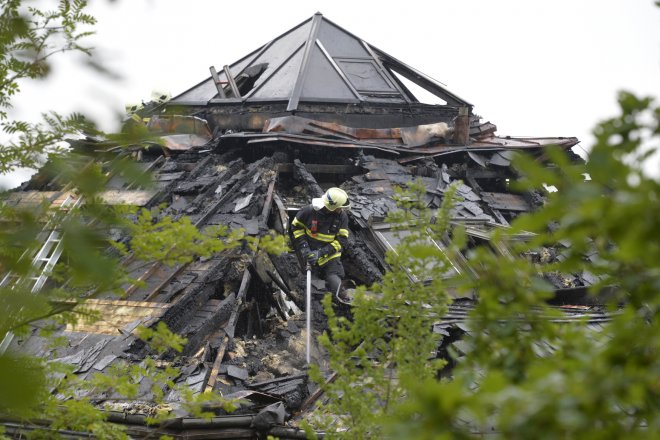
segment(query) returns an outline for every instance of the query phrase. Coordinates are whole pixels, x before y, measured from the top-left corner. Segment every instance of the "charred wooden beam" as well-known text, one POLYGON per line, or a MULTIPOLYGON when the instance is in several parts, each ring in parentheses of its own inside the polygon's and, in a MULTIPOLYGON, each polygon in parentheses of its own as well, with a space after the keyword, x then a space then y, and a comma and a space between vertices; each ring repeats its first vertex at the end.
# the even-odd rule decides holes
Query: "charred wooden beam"
POLYGON ((360 284, 370 285, 382 279, 382 274, 372 259, 378 259, 365 244, 352 237, 352 233, 349 241, 345 259, 350 263, 345 265, 346 275, 360 284), (363 247, 367 247, 368 253, 363 247))
MULTIPOLYGON (((509 223, 499 210, 489 204, 489 209, 493 215, 500 223, 509 227, 509 223)), ((482 188, 477 182, 475 178, 469 173, 466 177, 467 181, 475 192, 479 195, 482 193, 482 188)))
POLYGON ((212 155, 209 155, 197 163, 192 170, 191 170, 186 178, 188 180, 193 180, 199 177, 201 174, 209 165, 214 159, 212 155))
MULTIPOLYGON (((300 408, 298 413, 302 413, 306 411, 321 397, 324 393, 323 387, 319 387, 316 391, 309 396, 302 404, 300 408)), ((338 374, 337 372, 333 372, 329 378, 325 381, 325 386, 329 385, 336 381, 338 374)))
POLYGON ((469 176, 476 179, 488 179, 505 178, 510 175, 503 170, 481 169, 477 169, 469 168, 465 170, 448 169, 447 172, 452 178, 465 178, 469 176))
MULTIPOLYGON (((175 278, 182 273, 184 269, 189 265, 185 264, 182 264, 173 272, 160 283, 152 289, 150 293, 146 297, 145 301, 152 301, 155 297, 159 295, 160 291, 175 278)), ((152 270, 155 266, 156 269, 160 267, 160 265, 155 264, 152 266, 152 270)), ((127 292, 128 295, 128 289, 127 292)))
POLYGON ((188 340, 182 352, 183 356, 192 356, 195 352, 203 358, 203 353, 207 350, 206 344, 210 350, 210 344, 207 339, 213 334, 218 327, 224 325, 228 320, 233 306, 234 298, 230 296, 221 301, 216 299, 209 299, 203 307, 200 307, 192 318, 187 320, 187 324, 180 333, 188 340))
POLYGON ((456 144, 463 145, 469 145, 469 109, 466 107, 461 107, 459 110, 459 114, 455 120, 454 133, 454 137, 453 139, 456 144))
POLYGON ((269 184, 260 219, 260 228, 267 231, 267 224, 270 213, 272 207, 274 190, 275 185, 277 177, 276 173, 269 184))
MULTIPOLYGON (((223 204, 236 195, 233 191, 228 191, 225 195, 221 197, 210 206, 206 211, 194 224, 198 228, 205 224, 218 209, 223 204)), ((157 261, 152 264, 138 279, 125 290, 127 296, 129 296, 137 290, 143 283, 157 272, 162 265, 162 263, 157 261)), ((187 266, 187 264, 182 264, 171 275, 148 294, 148 299, 153 299, 158 293, 159 289, 167 284, 187 266)), ((240 187, 252 177, 248 175, 236 182, 232 187, 240 187)), ((169 250, 173 250, 176 246, 172 246, 169 250)))
POLYGON ((294 162, 294 178, 304 184, 307 188, 309 195, 313 197, 317 198, 322 196, 324 192, 317 182, 313 175, 309 172, 304 164, 300 160, 296 159, 294 162))
POLYGON ((218 353, 214 362, 208 379, 205 388, 206 393, 212 391, 217 379, 222 361, 224 357, 230 338, 234 338, 235 329, 240 309, 244 301, 247 290, 251 280, 251 275, 248 267, 244 271, 240 287, 236 296, 236 301, 229 320, 224 328, 225 330, 225 335, 219 348, 218 349, 218 353))
MULTIPOLYGON (((168 302, 171 306, 161 320, 174 332, 180 332, 187 326, 197 311, 204 306, 217 290, 216 279, 220 277, 236 281, 241 275, 234 270, 232 258, 221 257, 203 264, 203 267, 196 267, 197 264, 187 267, 187 274, 200 274, 178 291, 160 293, 156 300, 160 302, 168 302)), ((182 284, 186 283, 182 278, 182 284)))
POLYGON ((246 384, 247 387, 253 389, 259 389, 265 386, 286 381, 302 379, 307 378, 307 373, 302 373, 298 374, 281 377, 276 378, 264 381, 252 383, 250 384, 246 384))
POLYGON ((207 210, 197 222, 195 222, 195 226, 199 226, 206 223, 211 216, 215 214, 219 207, 226 202, 232 199, 236 196, 237 192, 230 190, 234 188, 241 188, 251 180, 256 172, 262 169, 272 168, 273 163, 271 158, 265 158, 253 164, 252 165, 247 173, 235 181, 228 189, 223 196, 210 207, 207 210))
POLYGON ((229 320, 225 328, 227 335, 232 338, 234 337, 235 329, 240 309, 244 301, 251 279, 251 274, 248 266, 244 271, 243 277, 237 294, 236 301, 235 305, 229 320))
MULTIPOLYGON (((319 164, 305 164, 305 169, 311 173, 322 174, 337 174, 354 175, 364 172, 363 168, 352 165, 341 165, 319 164)), ((290 173, 295 172, 295 165, 291 163, 281 163, 277 165, 280 173, 290 173)))
POLYGON ((218 175, 207 187, 200 192, 193 201, 192 204, 196 206, 202 206, 208 204, 208 200, 214 197, 217 189, 224 181, 228 180, 233 176, 239 173, 243 168, 245 164, 242 159, 236 159, 228 164, 225 170, 218 175))
POLYGON ((282 234, 289 230, 289 220, 287 212, 285 206, 280 198, 276 192, 273 198, 277 209, 277 213, 276 217, 280 221, 275 223, 274 229, 278 232, 282 234))

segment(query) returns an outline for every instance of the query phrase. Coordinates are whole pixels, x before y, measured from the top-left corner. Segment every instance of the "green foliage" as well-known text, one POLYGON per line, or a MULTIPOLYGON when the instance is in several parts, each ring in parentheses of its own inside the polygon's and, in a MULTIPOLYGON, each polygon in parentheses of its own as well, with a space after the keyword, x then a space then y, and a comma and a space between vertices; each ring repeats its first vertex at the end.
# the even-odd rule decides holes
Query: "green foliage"
MULTIPOLYGON (((317 425, 330 430, 330 437, 355 438, 473 438, 477 433, 495 438, 595 439, 656 438, 660 435, 660 377, 658 313, 660 281, 658 181, 642 173, 642 161, 660 146, 660 110, 651 99, 620 93, 621 114, 598 125, 594 132, 597 139, 586 164, 572 163, 560 150, 550 149, 546 153, 553 166, 548 167, 522 155, 513 162, 521 176, 516 188, 542 190, 546 184, 555 186, 559 191, 547 194, 547 203, 539 211, 519 217, 508 232, 495 234, 489 246, 481 246, 468 252, 470 270, 451 283, 456 290, 478 292, 479 299, 467 323, 469 330, 462 340, 464 353, 449 379, 437 379, 438 366, 427 359, 437 341, 430 330, 429 312, 422 305, 435 301, 437 317, 446 303, 441 285, 432 285, 434 291, 421 302, 415 302, 425 287, 406 285, 406 278, 427 266, 424 257, 446 259, 452 252, 436 255, 417 240, 428 227, 429 214, 410 196, 400 198, 404 209, 392 217, 400 224, 421 226, 387 259, 393 271, 375 290, 379 296, 358 294, 351 321, 335 315, 326 300, 331 330, 321 341, 330 353, 331 367, 339 375, 334 384, 323 386, 331 399, 317 425), (612 319, 595 332, 583 322, 557 324, 558 312, 545 304, 554 289, 544 279, 546 273, 579 273, 585 270, 601 279, 590 291, 607 301, 612 319), (541 266, 526 257, 534 251, 560 242, 568 245, 558 262, 541 266), (410 329, 420 348, 397 341, 410 329), (401 325, 412 310, 421 324, 418 328, 401 325), (505 247, 512 252, 505 257, 492 251, 505 247), (390 291, 402 297, 392 302, 390 291), (529 240, 519 240, 523 231, 529 240)), ((464 245, 460 228, 453 231, 454 248, 464 245)), ((323 381, 316 369, 316 381, 323 381)))
POLYGON ((138 336, 150 345, 155 350, 162 355, 169 350, 172 349, 178 352, 182 351, 187 341, 186 338, 180 337, 169 330, 164 322, 159 322, 156 329, 141 327, 138 330, 138 336))
MULTIPOLYGON (((131 234, 130 250, 137 259, 148 261, 160 261, 168 265, 173 265, 191 262, 194 256, 208 257, 213 254, 238 245, 243 237, 243 232, 239 230, 231 230, 223 225, 212 226, 201 231, 185 216, 177 219, 167 216, 159 216, 157 211, 142 209, 138 212, 136 222, 128 221, 124 222, 131 234)), ((128 253, 128 249, 120 243, 114 245, 124 253, 128 253)))
POLYGON ((45 395, 44 390, 46 383, 46 378, 39 362, 35 359, 8 354, 0 357, 0 375, 11 380, 2 380, 2 397, 0 400, 0 413, 28 413, 36 404, 44 399, 45 395))
POLYGON ((214 417, 216 413, 209 410, 218 408, 230 413, 236 411, 240 405, 240 401, 231 399, 224 398, 218 394, 211 392, 207 392, 194 394, 190 388, 183 386, 177 388, 182 398, 183 406, 190 414, 193 417, 208 419, 214 417))
MULTIPOLYGON (((20 88, 20 80, 46 78, 51 57, 59 53, 74 52, 91 55, 91 50, 83 44, 96 20, 85 12, 88 3, 83 0, 59 0, 55 10, 41 9, 20 0, 5 0, 0 17, 0 129, 8 140, 0 146, 0 174, 19 167, 42 168, 39 174, 81 202, 74 208, 52 210, 49 201, 26 209, 0 201, 0 213, 3 223, 0 233, 0 274, 12 273, 17 282, 0 288, 0 341, 7 333, 21 334, 29 332, 38 321, 41 336, 47 337, 59 326, 81 320, 92 321, 100 318, 99 313, 85 308, 80 297, 93 298, 111 292, 123 294, 122 286, 132 281, 120 261, 107 251, 111 245, 134 258, 174 265, 187 263, 198 257, 208 257, 217 252, 243 245, 275 252, 285 249, 284 237, 268 234, 261 237, 247 237, 242 230, 232 230, 219 226, 198 230, 187 217, 172 219, 156 211, 120 209, 106 205, 100 196, 110 178, 117 175, 134 187, 148 187, 152 178, 126 155, 122 147, 156 139, 140 124, 131 125, 124 133, 102 134, 82 115, 63 116, 53 113, 44 113, 42 122, 35 124, 10 119, 8 111, 20 88), (41 231, 50 232, 54 224, 60 233, 63 253, 59 263, 48 276, 54 283, 46 284, 35 296, 30 278, 37 275, 31 261, 45 240, 41 231), (66 138, 80 138, 81 134, 107 139, 115 156, 106 164, 68 149, 66 138), (120 230, 131 236, 127 246, 109 241, 110 232, 120 230)), ((100 396, 105 401, 139 398, 151 399, 159 408, 150 420, 155 423, 169 416, 169 406, 164 404, 164 391, 177 388, 191 414, 208 415, 202 408, 213 405, 232 411, 237 404, 212 394, 195 395, 185 388, 176 387, 174 381, 180 372, 162 360, 147 358, 139 365, 120 363, 112 367, 109 374, 98 374, 83 381, 68 367, 6 352, 0 355, 0 413, 25 421, 36 418, 50 421, 52 428, 92 432, 98 438, 127 438, 121 427, 105 422, 105 414, 94 405, 94 398, 100 396)), ((159 353, 181 350, 185 341, 160 324, 156 329, 143 329, 138 332, 159 353)), ((53 438, 55 433, 46 429, 33 431, 32 436, 53 438)), ((54 339, 48 345, 56 347, 62 342, 54 339)))
POLYGON ((525 438, 542 436, 546 438, 652 438, 658 437, 660 396, 657 379, 660 368, 657 356, 660 340, 657 317, 660 253, 656 238, 658 227, 658 182, 641 172, 642 146, 646 143, 658 150, 658 110, 649 99, 638 99, 626 92, 620 95, 621 115, 601 123, 595 130, 598 142, 593 148, 586 165, 572 164, 556 149, 547 153, 556 166, 549 170, 527 158, 519 158, 514 162, 525 178, 519 183, 522 188, 541 188, 543 184, 554 185, 559 191, 549 194, 547 204, 539 211, 519 218, 514 224, 514 232, 526 230, 537 234, 532 240, 517 247, 519 253, 550 243, 570 243, 562 261, 550 269, 567 272, 588 271, 601 277, 601 282, 592 289, 594 294, 616 291, 610 301, 613 319, 601 332, 590 331, 580 324, 559 326, 550 322, 551 312, 543 303, 550 290, 537 275, 538 269, 522 258, 501 265, 501 258, 484 251, 476 255, 478 278, 467 285, 479 292, 480 299, 470 322, 471 332, 466 341, 473 349, 456 369, 452 383, 426 381, 416 391, 418 397, 399 420, 408 420, 396 429, 408 438, 429 438, 449 432, 458 437, 467 436, 470 429, 487 432, 492 425, 501 438, 525 438), (451 408, 450 413, 438 414, 437 407, 451 408), (460 419, 472 421, 470 426, 457 424, 460 419), (544 346, 554 348, 548 352, 539 349, 544 346), (584 258, 595 253, 597 258, 584 258))
MULTIPOLYGON (((402 209, 391 214, 388 219, 396 230, 401 242, 396 251, 387 255, 387 263, 394 269, 386 273, 381 283, 371 286, 370 290, 359 289, 353 302, 353 320, 338 316, 333 309, 330 295, 323 300, 329 324, 329 332, 320 337, 320 343, 328 351, 331 367, 337 374, 336 381, 323 387, 332 400, 325 409, 326 416, 320 418, 319 425, 328 431, 330 439, 347 429, 351 438, 376 438, 383 434, 383 421, 394 414, 407 398, 410 384, 433 378, 443 362, 433 358, 440 336, 429 331, 436 318, 446 312, 448 298, 442 277, 433 275, 446 272, 451 266, 444 250, 437 247, 433 240, 439 242, 447 230, 451 204, 455 196, 455 187, 447 192, 442 209, 434 216, 424 208, 424 186, 420 183, 412 183, 407 190, 397 190, 397 200, 402 209)), ((321 384, 322 380, 318 366, 312 368, 312 377, 321 384)))
MULTIPOLYGON (((72 430, 80 432, 94 432, 96 437, 108 440, 117 439, 127 439, 128 437, 121 426, 114 426, 106 422, 106 415, 94 408, 86 398, 81 398, 77 399, 72 399, 61 402, 50 399, 45 414, 51 422, 49 428, 55 430, 72 430)), ((52 437, 53 433, 49 431, 47 437, 52 437)))
MULTIPOLYGON (((231 410, 235 407, 233 402, 223 400, 220 396, 211 394, 205 395, 195 395, 185 386, 177 386, 174 381, 180 374, 180 370, 169 363, 153 357, 147 357, 139 364, 130 364, 126 362, 115 363, 106 371, 92 375, 83 380, 75 374, 73 366, 50 362, 37 371, 45 372, 49 380, 49 386, 55 389, 56 393, 48 393, 37 387, 40 405, 32 405, 23 416, 49 421, 49 428, 93 433, 96 437, 106 439, 128 439, 123 426, 106 422, 107 413, 99 410, 92 402, 98 398, 106 402, 107 409, 115 409, 113 402, 121 403, 130 400, 139 400, 151 402, 152 413, 147 418, 147 423, 158 424, 170 418, 171 407, 165 400, 165 390, 176 389, 180 393, 186 408, 195 416, 211 416, 202 409, 211 404, 231 410)), ((185 340, 172 333, 164 324, 160 323, 155 329, 140 328, 138 334, 154 347, 157 352, 164 353, 170 350, 180 351, 185 340)), ((15 414, 15 408, 10 408, 9 414, 15 414)))
MULTIPOLYGON (((651 238, 657 235, 658 219, 654 208, 658 206, 658 182, 642 173, 642 162, 647 155, 660 148, 660 108, 654 106, 650 98, 639 99, 628 93, 622 92, 619 97, 621 115, 602 122, 594 131, 597 141, 591 152, 586 166, 568 166, 560 161, 566 161, 555 151, 551 156, 560 165, 562 172, 553 174, 551 182, 560 192, 552 194, 544 211, 521 220, 519 227, 534 231, 541 230, 548 220, 556 222, 557 227, 547 235, 547 239, 555 242, 566 240, 572 243, 562 267, 584 268, 588 264, 583 257, 585 253, 596 252, 599 259, 587 268, 603 278, 601 285, 618 285, 622 293, 638 307, 657 296, 660 244, 651 238), (584 183, 581 176, 586 172, 591 179, 584 183)), ((538 186, 538 180, 533 177, 537 167, 522 159, 520 165, 526 169, 527 184, 538 186)))
POLYGON ((250 250, 257 253, 257 250, 261 250, 270 254, 280 254, 291 250, 288 246, 288 240, 286 236, 271 230, 266 234, 259 236, 251 237, 253 236, 245 236, 244 238, 250 250))
MULTIPOLYGON (((49 59, 55 54, 72 51, 91 55, 90 48, 83 45, 82 40, 92 34, 90 31, 80 29, 97 23, 95 18, 84 12, 88 2, 81 0, 59 0, 57 9, 53 10, 40 9, 36 7, 24 5, 22 0, 4 0, 0 19, 0 107, 6 108, 10 106, 10 98, 21 90, 17 81, 23 78, 35 79, 42 78, 50 72, 49 59)), ((7 115, 2 111, 0 118, 5 119, 7 115)))
MULTIPOLYGON (((386 258, 392 269, 381 284, 357 292, 351 321, 333 311, 329 297, 324 300, 331 331, 321 338, 338 380, 324 388, 332 399, 315 422, 328 430, 330 438, 472 438, 476 432, 502 438, 657 438, 660 434, 660 384, 658 306, 660 247, 658 240, 658 182, 642 174, 641 163, 652 152, 658 151, 660 136, 660 108, 650 99, 622 93, 619 98, 621 114, 598 125, 594 132, 597 140, 586 165, 573 164, 560 152, 549 148, 547 155, 556 166, 548 169, 523 156, 514 161, 522 176, 518 188, 527 189, 553 185, 560 191, 550 194, 544 208, 515 222, 512 232, 529 231, 537 234, 526 243, 512 244, 512 237, 496 236, 493 245, 512 246, 514 256, 506 261, 484 248, 474 250, 470 263, 474 271, 451 283, 451 289, 478 291, 480 300, 470 318, 470 331, 463 341, 468 351, 448 381, 435 376, 442 363, 433 356, 440 338, 430 331, 433 322, 446 311, 448 285, 442 277, 454 252, 465 244, 460 228, 452 231, 453 242, 443 250, 432 244, 446 238, 454 191, 447 192, 441 211, 434 216, 421 204, 423 187, 414 184, 397 195, 401 210, 390 216, 403 244, 386 258), (577 272, 584 270, 601 278, 593 293, 611 293, 612 321, 600 332, 587 331, 582 323, 558 326, 550 320, 557 315, 544 304, 552 290, 543 277, 544 271, 577 272), (571 243, 559 263, 540 268, 520 255, 557 242, 571 243)), ((116 158, 104 169, 64 150, 62 141, 68 136, 99 132, 82 116, 47 113, 38 125, 9 119, 8 111, 23 79, 46 78, 52 55, 72 51, 89 55, 91 50, 82 43, 96 20, 85 13, 86 1, 59 0, 56 10, 40 9, 18 0, 5 0, 0 18, 0 129, 12 139, 0 146, 0 172, 44 164, 46 156, 63 186, 75 188, 85 207, 68 213, 50 210, 45 203, 27 212, 0 204, 3 227, 0 231, 0 270, 26 278, 31 272, 28 256, 39 247, 37 236, 47 218, 62 226, 67 262, 52 275, 68 288, 45 288, 38 297, 31 294, 28 283, 0 289, 0 334, 25 331, 28 324, 48 317, 70 322, 81 316, 71 311, 82 291, 92 296, 117 289, 128 280, 120 265, 105 254, 109 229, 127 227, 133 238, 126 247, 116 246, 139 257, 178 265, 241 244, 274 251, 284 248, 283 236, 245 237, 242 232, 210 227, 200 232, 186 217, 174 220, 143 209, 133 222, 126 222, 123 214, 104 205, 99 198, 108 176, 117 173, 139 186, 148 183, 145 174, 124 158, 116 158)), ((161 405, 149 420, 157 424, 169 415, 163 392, 174 387, 178 370, 160 359, 148 357, 139 365, 116 364, 109 373, 80 380, 70 367, 6 353, 0 356, 0 412, 25 420, 46 418, 53 428, 92 432, 101 439, 127 438, 120 426, 107 423, 92 403, 95 395, 107 401, 146 397, 161 405)), ((194 394, 184 388, 179 390, 192 414, 208 418, 207 407, 235 408, 236 403, 223 401, 213 394, 194 394)), ((140 331, 143 338, 154 343, 158 352, 181 349, 183 341, 165 327, 140 331)), ((147 135, 138 125, 110 141, 131 144, 147 135)), ((34 437, 53 437, 53 431, 34 431, 34 437)), ((311 372, 322 383, 318 367, 311 372)))
POLYGON ((20 81, 24 79, 37 79, 46 77, 50 70, 50 61, 54 55, 66 52, 76 52, 91 56, 91 49, 82 42, 92 33, 88 29, 96 23, 95 18, 84 12, 88 2, 81 0, 60 0, 56 9, 48 10, 25 4, 22 0, 4 0, 2 6, 2 12, 0 16, 0 131, 12 136, 12 140, 0 146, 0 173, 5 173, 19 167, 32 167, 43 162, 44 153, 56 154, 62 152, 60 141, 67 135, 92 129, 91 125, 84 117, 76 114, 66 117, 52 113, 43 115, 44 122, 36 124, 10 120, 7 111, 12 107, 12 100, 20 91, 20 81))

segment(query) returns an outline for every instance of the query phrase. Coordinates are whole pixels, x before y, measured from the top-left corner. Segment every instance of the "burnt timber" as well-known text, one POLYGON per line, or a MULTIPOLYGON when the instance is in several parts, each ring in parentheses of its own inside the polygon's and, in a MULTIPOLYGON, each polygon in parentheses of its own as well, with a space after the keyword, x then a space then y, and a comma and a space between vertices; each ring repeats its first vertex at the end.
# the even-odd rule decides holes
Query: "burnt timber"
MULTIPOLYGON (((542 204, 543 193, 511 193, 508 182, 517 178, 511 162, 513 152, 522 150, 541 159, 544 146, 556 145, 569 152, 579 141, 573 137, 498 137, 495 124, 481 121, 469 103, 424 74, 362 40, 317 14, 232 64, 210 72, 210 76, 167 102, 137 112, 149 130, 163 138, 163 145, 136 148, 132 157, 155 175, 155 190, 130 189, 119 178, 111 181, 103 199, 109 204, 125 204, 149 208, 164 204, 162 215, 188 216, 199 229, 215 224, 244 229, 248 235, 259 236, 272 229, 284 235, 296 210, 331 186, 342 186, 351 196, 350 245, 343 258, 348 277, 360 285, 376 283, 387 269, 383 254, 395 244, 383 219, 395 208, 393 188, 419 178, 426 185, 428 208, 438 208, 447 186, 460 180, 458 191, 462 198, 453 209, 454 221, 465 223, 472 244, 487 242, 493 230, 507 226, 513 218, 542 204), (414 83, 446 102, 442 105, 421 103, 406 84, 414 83)), ((124 296, 89 300, 86 305, 102 314, 100 322, 60 328, 59 333, 70 341, 65 349, 49 349, 38 333, 15 339, 9 348, 73 365, 80 377, 101 373, 119 361, 138 363, 151 353, 133 332, 139 325, 153 326, 162 321, 174 332, 189 339, 181 355, 163 360, 182 369, 177 381, 198 393, 209 391, 246 401, 237 412, 202 421, 185 414, 164 429, 147 427, 143 416, 150 411, 149 398, 116 404, 109 420, 128 425, 131 436, 147 437, 156 433, 183 438, 194 432, 197 438, 256 438, 266 433, 281 438, 305 438, 295 424, 309 409, 318 387, 307 380, 305 361, 304 279, 294 253, 273 256, 240 248, 169 268, 154 262, 145 267, 127 257, 124 264, 139 282, 126 287, 124 296)), ((584 292, 595 280, 592 274, 558 274, 550 280, 556 288, 556 306, 577 305, 566 310, 566 321, 586 318, 595 327, 608 319, 584 292)), ((55 208, 75 192, 37 176, 6 196, 4 203, 28 207, 48 199, 55 208)), ((474 298, 457 298, 434 330, 453 335, 470 331, 462 326, 474 298)), ((324 289, 323 281, 314 281, 313 336, 325 330, 325 320, 319 301, 324 289)), ((73 148, 94 158, 97 141, 72 142, 73 148)), ((560 257, 561 249, 546 249, 535 257, 540 264, 560 257)), ((180 409, 180 396, 173 390, 164 390, 173 408, 180 409)), ((23 427, 6 420, 7 433, 18 435, 23 427)), ((324 365, 323 353, 314 347, 312 361, 324 365)))

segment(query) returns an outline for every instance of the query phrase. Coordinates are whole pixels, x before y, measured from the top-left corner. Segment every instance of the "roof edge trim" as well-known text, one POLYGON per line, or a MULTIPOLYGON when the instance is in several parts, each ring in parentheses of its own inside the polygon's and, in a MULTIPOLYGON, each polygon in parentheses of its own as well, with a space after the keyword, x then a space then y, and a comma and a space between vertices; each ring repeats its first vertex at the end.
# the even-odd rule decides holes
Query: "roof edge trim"
POLYGON ((287 107, 287 111, 295 111, 297 108, 304 83, 306 79, 306 75, 308 68, 310 56, 314 42, 317 38, 321 23, 323 19, 323 16, 319 11, 313 15, 309 36, 305 44, 305 49, 301 63, 299 73, 295 84, 287 107))

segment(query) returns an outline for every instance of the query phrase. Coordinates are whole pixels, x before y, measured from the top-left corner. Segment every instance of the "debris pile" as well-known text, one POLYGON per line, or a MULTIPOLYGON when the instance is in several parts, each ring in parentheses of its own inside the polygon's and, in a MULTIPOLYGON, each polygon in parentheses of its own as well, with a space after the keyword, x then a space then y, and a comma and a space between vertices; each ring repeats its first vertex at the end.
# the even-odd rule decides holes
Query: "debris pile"
MULTIPOLYGON (((130 124, 143 124, 164 142, 138 146, 133 157, 144 169, 152 171, 156 184, 152 190, 128 188, 119 176, 111 180, 103 197, 107 204, 139 206, 148 209, 162 206, 159 216, 188 217, 198 229, 220 224, 257 238, 273 231, 285 235, 297 210, 332 185, 346 189, 351 200, 349 246, 342 258, 349 279, 366 286, 378 281, 387 269, 384 253, 398 244, 384 218, 395 208, 394 188, 418 179, 425 186, 427 207, 437 210, 449 185, 457 183, 460 200, 453 209, 453 221, 464 223, 471 244, 488 242, 494 229, 507 227, 513 218, 543 203, 543 194, 511 192, 509 182, 517 177, 510 160, 517 149, 541 157, 544 146, 554 144, 568 151, 578 142, 576 138, 525 138, 497 137, 494 123, 482 123, 469 104, 438 83, 317 15, 233 64, 169 101, 131 119, 130 124), (421 104, 407 88, 401 76, 447 101, 446 105, 421 104)), ((59 333, 70 341, 65 348, 53 349, 37 333, 14 340, 11 347, 42 358, 74 365, 80 378, 104 372, 118 362, 139 363, 148 356, 155 356, 135 334, 136 327, 163 324, 188 340, 180 357, 170 354, 158 360, 181 368, 175 383, 184 384, 196 393, 211 391, 242 402, 238 410, 229 415, 217 408, 218 417, 206 423, 181 412, 181 397, 175 389, 164 389, 172 411, 182 417, 180 428, 170 427, 169 435, 179 436, 187 429, 207 429, 209 434, 231 428, 248 436, 265 431, 282 438, 297 438, 301 432, 283 426, 294 415, 309 408, 306 403, 317 387, 308 381, 305 362, 305 279, 296 255, 291 252, 273 256, 244 246, 183 264, 167 266, 155 261, 146 266, 128 256, 122 261, 137 283, 125 287, 125 296, 89 300, 86 305, 100 313, 101 321, 60 328, 59 333)), ((7 196, 5 203, 23 207, 49 199, 54 205, 70 190, 37 176, 7 196)), ((551 275, 560 303, 584 303, 586 288, 597 280, 591 274, 551 275)), ((473 299, 464 297, 450 306, 450 312, 438 322, 435 331, 447 334, 446 344, 460 343, 458 333, 470 331, 462 326, 473 299)), ((140 426, 137 414, 152 414, 147 393, 137 402, 113 403, 116 421, 140 426)), ((312 337, 324 332, 326 324, 320 301, 325 289, 323 281, 313 281, 312 337)), ((542 265, 562 256, 560 250, 547 248, 527 257, 542 265)), ((89 139, 73 144, 96 160, 97 143, 89 139)), ((324 366, 323 353, 313 346, 312 361, 324 366)), ((147 435, 148 429, 135 427, 135 436, 147 435)), ((582 314, 568 313, 567 319, 582 319, 582 314)))

